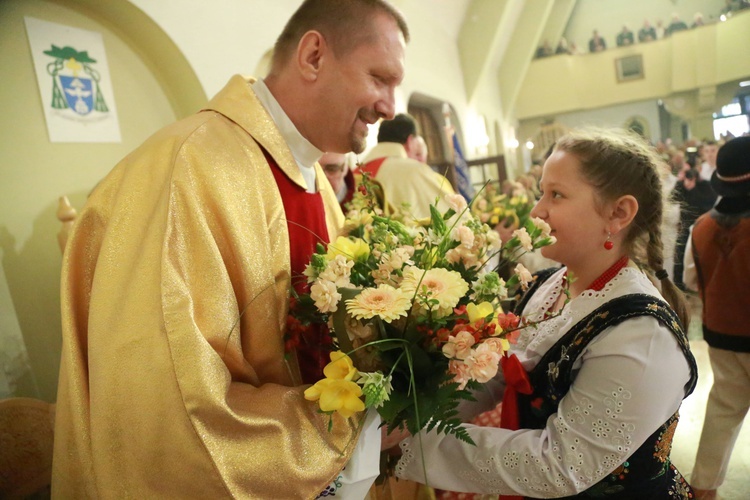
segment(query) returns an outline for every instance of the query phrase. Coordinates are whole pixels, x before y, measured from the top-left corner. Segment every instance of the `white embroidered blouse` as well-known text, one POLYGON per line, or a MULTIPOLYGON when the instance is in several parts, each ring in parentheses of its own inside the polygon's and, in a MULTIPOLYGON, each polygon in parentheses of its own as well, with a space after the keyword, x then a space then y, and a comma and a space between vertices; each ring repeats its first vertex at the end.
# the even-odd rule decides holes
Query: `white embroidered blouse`
MULTIPOLYGON (((568 393, 561 399, 557 413, 552 415, 543 429, 514 431, 465 425, 476 447, 444 434, 421 433, 402 442, 403 455, 396 468, 396 476, 425 483, 437 488, 453 491, 493 494, 513 494, 544 498, 573 495, 594 485, 624 462, 660 426, 679 409, 690 374, 689 367, 674 335, 653 317, 637 317, 608 328, 590 343, 575 363, 573 369, 578 371, 568 393)), ((643 293, 662 298, 647 276, 631 262, 599 291, 587 290, 567 304, 561 314, 534 328, 523 329, 516 345, 510 347, 527 371, 535 367, 544 354, 575 324, 605 302, 626 294, 643 293)), ((523 311, 525 316, 546 312, 562 292, 563 268, 540 286, 523 311)))

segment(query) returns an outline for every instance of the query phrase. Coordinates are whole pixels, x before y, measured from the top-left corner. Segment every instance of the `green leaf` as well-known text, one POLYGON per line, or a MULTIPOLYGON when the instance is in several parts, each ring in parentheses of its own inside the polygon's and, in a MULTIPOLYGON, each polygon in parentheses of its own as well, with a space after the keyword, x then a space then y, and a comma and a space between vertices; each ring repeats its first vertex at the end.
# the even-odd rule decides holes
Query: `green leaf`
POLYGON ((537 249, 552 244, 552 239, 549 237, 545 237, 545 238, 534 243, 534 248, 537 249))
POLYGON ((432 227, 436 234, 440 235, 444 235, 447 231, 447 227, 440 213, 434 205, 430 205, 430 211, 431 215, 432 227))
POLYGON ((83 51, 79 52, 72 47, 68 46, 61 48, 53 44, 51 49, 43 52, 47 55, 64 60, 73 59, 80 63, 96 63, 97 61, 88 55, 87 51, 83 51))
POLYGON ((384 422, 388 423, 389 427, 394 427, 399 424, 393 425, 392 424, 396 423, 396 418, 398 414, 402 412, 412 404, 411 398, 407 396, 405 392, 394 390, 391 394, 389 400, 384 402, 383 406, 377 409, 384 422))
POLYGON ((353 346, 346 330, 346 320, 347 314, 345 305, 346 301, 354 298, 361 293, 362 290, 358 289, 344 288, 337 288, 342 297, 338 305, 337 311, 333 315, 333 321, 334 331, 340 347, 343 352, 348 353, 352 352, 353 346))

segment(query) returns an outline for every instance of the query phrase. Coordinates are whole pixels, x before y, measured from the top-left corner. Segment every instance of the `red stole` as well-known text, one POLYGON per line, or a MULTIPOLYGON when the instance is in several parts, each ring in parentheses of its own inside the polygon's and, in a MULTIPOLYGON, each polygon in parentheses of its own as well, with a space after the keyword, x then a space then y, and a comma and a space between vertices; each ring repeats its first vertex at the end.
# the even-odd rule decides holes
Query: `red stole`
POLYGON ((375 179, 378 173, 380 168, 387 157, 381 157, 383 158, 378 158, 371 161, 360 167, 360 172, 369 174, 371 179, 375 179))
MULTIPOLYGON (((303 273, 318 243, 327 244, 329 240, 323 200, 319 192, 309 193, 303 188, 294 183, 280 168, 273 158, 264 150, 265 155, 275 179, 282 199, 290 241, 290 261, 292 286, 298 294, 309 293, 309 286, 303 273)), ((332 343, 329 331, 326 325, 311 325, 299 332, 301 337, 295 346, 302 379, 305 383, 313 383, 323 378, 323 369, 330 360, 329 355, 332 343)))
POLYGON ((347 192, 344 198, 340 203, 341 210, 345 215, 347 212, 347 206, 352 199, 356 188, 356 184, 353 172, 352 170, 349 170, 344 178, 344 180, 347 192))

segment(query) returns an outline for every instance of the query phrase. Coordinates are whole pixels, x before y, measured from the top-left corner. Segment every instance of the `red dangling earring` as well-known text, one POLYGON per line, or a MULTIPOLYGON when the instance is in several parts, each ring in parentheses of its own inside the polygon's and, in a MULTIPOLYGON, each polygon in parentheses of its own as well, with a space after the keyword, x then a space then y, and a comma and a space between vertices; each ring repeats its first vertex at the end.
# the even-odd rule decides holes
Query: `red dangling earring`
POLYGON ((606 240, 603 245, 606 250, 610 250, 612 249, 614 245, 612 241, 611 240, 611 233, 608 232, 608 235, 606 240))

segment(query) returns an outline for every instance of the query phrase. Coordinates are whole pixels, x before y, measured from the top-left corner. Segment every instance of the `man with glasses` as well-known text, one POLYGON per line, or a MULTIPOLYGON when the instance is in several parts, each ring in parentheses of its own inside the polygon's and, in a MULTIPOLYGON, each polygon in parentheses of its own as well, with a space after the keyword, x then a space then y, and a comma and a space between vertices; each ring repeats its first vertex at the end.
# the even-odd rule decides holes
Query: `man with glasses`
POLYGON ((331 185, 344 214, 347 214, 347 205, 352 199, 355 189, 355 181, 351 166, 354 157, 350 154, 324 153, 319 162, 327 178, 331 185))

